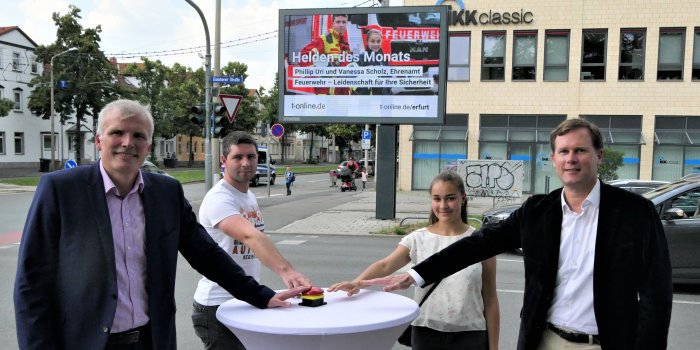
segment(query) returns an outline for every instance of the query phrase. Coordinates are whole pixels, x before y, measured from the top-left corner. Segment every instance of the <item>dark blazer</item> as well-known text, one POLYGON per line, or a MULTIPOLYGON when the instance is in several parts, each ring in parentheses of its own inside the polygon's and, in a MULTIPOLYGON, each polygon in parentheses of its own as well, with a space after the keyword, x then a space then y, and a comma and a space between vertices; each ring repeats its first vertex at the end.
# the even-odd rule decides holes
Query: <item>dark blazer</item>
MULTIPOLYGON (((601 192, 593 275, 594 310, 603 349, 666 349, 671 312, 672 287, 668 249, 662 225, 653 204, 639 195, 601 183, 601 192)), ((507 219, 498 224, 485 226, 471 237, 464 238, 419 264, 414 269, 428 285, 465 267, 505 251, 522 246, 525 272, 525 286, 518 343, 518 349, 536 349, 547 326, 547 314, 552 302, 557 274, 562 220, 561 198, 562 188, 549 194, 532 196, 507 219)))
MULTIPOLYGON (((28 214, 21 241, 14 293, 14 302, 19 349, 105 349, 116 308, 117 290, 113 240, 104 187, 98 163, 92 165, 47 174, 42 176, 28 214)), ((275 292, 257 283, 243 272, 211 238, 197 221, 179 183, 175 180, 162 175, 143 173, 144 187, 141 195, 145 218, 148 308, 154 349, 176 349, 174 290, 178 252, 198 271, 223 287, 237 298, 261 308, 265 307, 275 292)))

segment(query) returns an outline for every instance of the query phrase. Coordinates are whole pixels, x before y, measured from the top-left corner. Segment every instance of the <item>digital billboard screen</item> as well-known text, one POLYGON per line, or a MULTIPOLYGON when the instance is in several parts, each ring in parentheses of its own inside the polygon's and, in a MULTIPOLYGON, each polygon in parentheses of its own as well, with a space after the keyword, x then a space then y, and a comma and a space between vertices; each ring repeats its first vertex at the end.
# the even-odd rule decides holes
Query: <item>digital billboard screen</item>
POLYGON ((447 29, 447 7, 441 6, 280 10, 279 29, 279 120, 284 123, 444 124, 445 109, 447 29))

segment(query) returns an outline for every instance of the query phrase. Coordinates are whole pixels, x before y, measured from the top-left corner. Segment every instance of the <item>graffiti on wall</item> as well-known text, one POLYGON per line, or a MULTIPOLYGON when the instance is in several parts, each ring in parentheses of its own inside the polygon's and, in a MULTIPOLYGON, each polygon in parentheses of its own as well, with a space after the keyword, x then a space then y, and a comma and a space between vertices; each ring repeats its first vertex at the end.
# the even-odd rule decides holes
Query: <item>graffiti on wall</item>
POLYGON ((477 197, 503 197, 518 198, 522 195, 523 172, 523 162, 515 160, 470 160, 462 159, 457 162, 457 171, 465 181, 466 191, 468 196, 477 197))

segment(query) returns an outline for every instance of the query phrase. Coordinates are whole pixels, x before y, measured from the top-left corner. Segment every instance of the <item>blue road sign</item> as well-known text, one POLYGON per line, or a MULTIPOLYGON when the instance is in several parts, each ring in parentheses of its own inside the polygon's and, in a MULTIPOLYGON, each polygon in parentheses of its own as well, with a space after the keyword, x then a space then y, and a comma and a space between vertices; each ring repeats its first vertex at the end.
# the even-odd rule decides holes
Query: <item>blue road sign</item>
POLYGON ((362 137, 360 137, 364 140, 371 140, 371 130, 363 130, 362 133, 362 137))
POLYGON ((284 132, 284 127, 280 124, 275 124, 271 126, 271 133, 274 137, 279 139, 280 138, 283 136, 284 132))
POLYGON ((59 89, 67 89, 68 85, 67 81, 65 80, 60 80, 59 83, 59 89))
POLYGON ((213 76, 211 77, 212 83, 227 84, 231 85, 235 84, 239 84, 243 83, 243 77, 241 76, 213 76))
POLYGON ((77 163, 74 160, 70 159, 65 163, 64 168, 67 169, 73 168, 77 167, 77 163))

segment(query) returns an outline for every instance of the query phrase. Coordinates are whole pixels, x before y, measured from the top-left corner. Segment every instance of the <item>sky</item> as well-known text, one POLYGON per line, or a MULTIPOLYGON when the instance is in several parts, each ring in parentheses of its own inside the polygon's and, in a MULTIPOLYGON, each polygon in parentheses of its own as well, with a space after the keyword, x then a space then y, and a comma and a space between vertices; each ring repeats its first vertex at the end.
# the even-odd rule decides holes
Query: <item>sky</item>
MULTIPOLYGON (((101 24, 101 48, 108 57, 116 56, 120 63, 140 62, 140 56, 147 56, 152 60, 158 60, 170 67, 176 62, 194 69, 204 66, 204 58, 206 41, 202 22, 196 10, 184 0, 15 0, 4 1, 0 13, 0 26, 17 26, 38 45, 48 45, 56 41, 56 27, 51 16, 55 11, 63 15, 68 13, 70 3, 81 9, 80 24, 85 28, 94 28, 101 24), (184 53, 182 49, 191 49, 184 53)), ((277 73, 277 37, 279 9, 318 8, 371 7, 375 0, 221 0, 221 67, 232 60, 247 64, 249 77, 245 81, 246 88, 272 88, 277 73)), ((211 43, 211 54, 214 55, 214 42, 215 0, 193 0, 203 13, 208 23, 211 43)), ((215 60, 212 56, 212 73, 215 60)))

